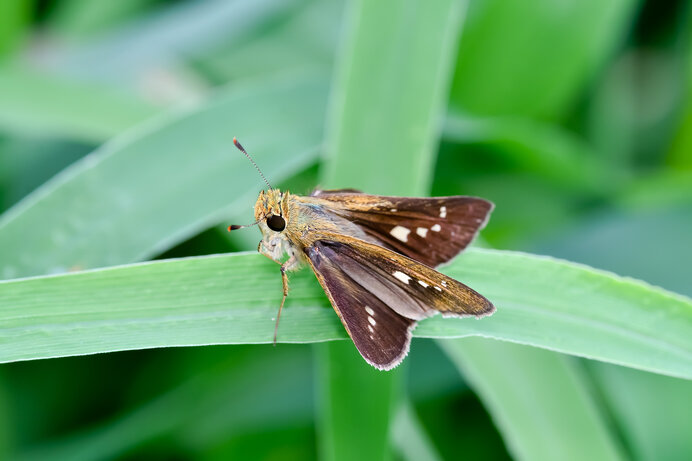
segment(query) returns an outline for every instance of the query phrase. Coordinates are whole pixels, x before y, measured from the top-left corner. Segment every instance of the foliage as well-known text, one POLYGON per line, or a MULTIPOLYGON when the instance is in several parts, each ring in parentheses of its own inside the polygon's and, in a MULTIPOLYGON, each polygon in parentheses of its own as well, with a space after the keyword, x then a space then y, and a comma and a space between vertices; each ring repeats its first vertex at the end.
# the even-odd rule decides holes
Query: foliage
POLYGON ((77 0, 34 2, 23 0, 0 5, 0 324, 0 403, 0 457, 18 459, 178 458, 183 459, 459 459, 684 459, 692 455, 692 417, 683 404, 692 394, 692 315, 689 231, 692 223, 689 7, 683 3, 570 1, 395 2, 279 0, 81 2, 77 0), (380 373, 364 365, 346 336, 309 270, 293 275, 276 348, 269 346, 281 286, 276 266, 253 252, 259 236, 252 229, 227 235, 224 224, 250 222, 253 200, 263 184, 248 162, 231 148, 233 135, 243 142, 273 184, 304 194, 314 186, 357 187, 373 193, 424 195, 470 194, 490 198, 497 206, 481 244, 505 250, 472 249, 442 269, 493 299, 499 312, 483 321, 432 318, 420 324, 414 341, 410 357, 393 373, 380 373))

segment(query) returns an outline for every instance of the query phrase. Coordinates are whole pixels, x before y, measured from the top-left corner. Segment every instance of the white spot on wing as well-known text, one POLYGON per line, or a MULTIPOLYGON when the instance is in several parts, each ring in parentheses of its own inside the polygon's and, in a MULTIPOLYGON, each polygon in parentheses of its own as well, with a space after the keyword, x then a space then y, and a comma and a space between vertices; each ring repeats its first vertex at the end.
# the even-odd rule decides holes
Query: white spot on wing
POLYGON ((374 316, 375 314, 374 310, 369 307, 370 306, 365 306, 365 309, 367 313, 371 316, 374 316))
POLYGON ((422 237, 425 238, 429 229, 422 227, 418 227, 416 231, 417 234, 422 237))
POLYGON ((374 330, 372 326, 370 325, 368 325, 368 328, 371 333, 374 333, 374 330))
POLYGON ((418 282, 421 286, 426 287, 427 287, 430 285, 425 282, 421 280, 418 280, 418 282))
POLYGON ((393 213, 399 211, 395 208, 391 208, 390 211, 391 212, 393 213))
POLYGON ((447 209, 446 206, 441 206, 440 209, 440 218, 446 218, 447 213, 447 209))
POLYGON ((369 323, 373 326, 377 325, 376 324, 376 320, 375 322, 374 318, 369 316, 368 319, 369 323))
POLYGON ((440 287, 436 286, 434 287, 435 289, 436 290, 441 292, 442 290, 440 287))
POLYGON ((393 274, 394 277, 398 279, 404 283, 408 284, 411 277, 399 271, 395 271, 393 274))
POLYGON ((443 287, 447 287, 447 282, 443 280, 441 283, 441 284, 443 287))
POLYGON ((439 232, 441 230, 441 226, 438 224, 436 224, 431 227, 431 230, 435 232, 439 232))
POLYGON ((390 232, 390 234, 399 240, 403 242, 407 242, 408 236, 408 235, 411 231, 407 228, 402 226, 396 225, 390 232))

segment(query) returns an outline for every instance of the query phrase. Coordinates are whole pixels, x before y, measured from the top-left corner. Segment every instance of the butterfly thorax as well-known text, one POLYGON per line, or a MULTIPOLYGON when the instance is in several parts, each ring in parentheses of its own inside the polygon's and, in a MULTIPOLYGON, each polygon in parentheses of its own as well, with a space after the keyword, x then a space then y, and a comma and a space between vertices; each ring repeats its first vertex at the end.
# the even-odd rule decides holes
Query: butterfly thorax
POLYGON ((255 206, 255 216, 263 236, 260 249, 264 249, 264 254, 274 260, 279 262, 284 254, 288 254, 296 263, 290 265, 289 269, 296 269, 305 259, 304 249, 310 246, 325 233, 336 233, 375 243, 375 240, 350 221, 330 211, 325 205, 322 200, 316 197, 291 195, 288 191, 284 192, 277 189, 271 189, 260 193, 255 206))

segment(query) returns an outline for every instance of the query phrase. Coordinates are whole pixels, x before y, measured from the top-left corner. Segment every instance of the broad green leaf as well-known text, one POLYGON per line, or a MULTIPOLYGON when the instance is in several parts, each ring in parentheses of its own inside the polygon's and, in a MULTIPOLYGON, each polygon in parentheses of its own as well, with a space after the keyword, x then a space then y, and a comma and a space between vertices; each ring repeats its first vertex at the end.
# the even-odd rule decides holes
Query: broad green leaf
MULTIPOLYGON (((144 263, 84 272, 0 282, 0 362, 156 347, 211 344, 271 343, 276 310, 281 297, 281 283, 277 265, 256 254, 243 253, 144 263)), ((414 335, 422 337, 446 338, 478 335, 535 346, 692 380, 692 301, 640 282, 564 261, 513 252, 471 249, 442 270, 485 294, 498 308, 494 316, 481 320, 432 318, 421 322, 414 335)), ((346 334, 313 275, 306 269, 291 277, 291 290, 279 329, 279 342, 314 342, 345 338, 346 334)))
POLYGON ((462 37, 452 91, 452 103, 454 107, 481 115, 525 115, 534 117, 553 118, 561 116, 598 69, 623 39, 639 1, 633 0, 620 0, 604 2, 597 0, 566 0, 559 3, 549 0, 526 2, 519 0, 486 0, 471 3, 467 27, 462 37))
POLYGON ((62 76, 46 74, 12 65, 0 66, 0 127, 4 131, 33 135, 38 134, 42 137, 63 137, 90 142, 100 142, 115 135, 160 112, 160 110, 132 94, 106 86, 72 80, 62 76))
POLYGON ((622 459, 619 449, 613 442, 578 367, 564 356, 542 350, 478 338, 440 342, 479 394, 502 434, 508 449, 515 458, 521 460, 580 460, 584 459, 613 460, 622 459))
POLYGON ((249 161, 233 148, 232 139, 236 135, 255 157, 269 178, 278 181, 296 172, 315 159, 321 138, 326 89, 322 78, 296 76, 236 85, 218 92, 199 108, 167 115, 119 136, 59 175, 0 217, 0 277, 9 278, 118 264, 145 259, 210 226, 244 212, 248 219, 258 190, 264 186, 249 161))

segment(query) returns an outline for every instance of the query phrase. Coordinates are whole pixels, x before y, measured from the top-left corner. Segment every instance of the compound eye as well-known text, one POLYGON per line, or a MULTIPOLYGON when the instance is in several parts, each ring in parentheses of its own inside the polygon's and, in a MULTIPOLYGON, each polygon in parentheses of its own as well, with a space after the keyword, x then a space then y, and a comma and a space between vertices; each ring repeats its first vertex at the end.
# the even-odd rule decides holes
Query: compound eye
POLYGON ((285 229, 286 223, 284 219, 278 215, 272 215, 267 218, 266 222, 268 227, 272 230, 277 232, 281 232, 285 229))

